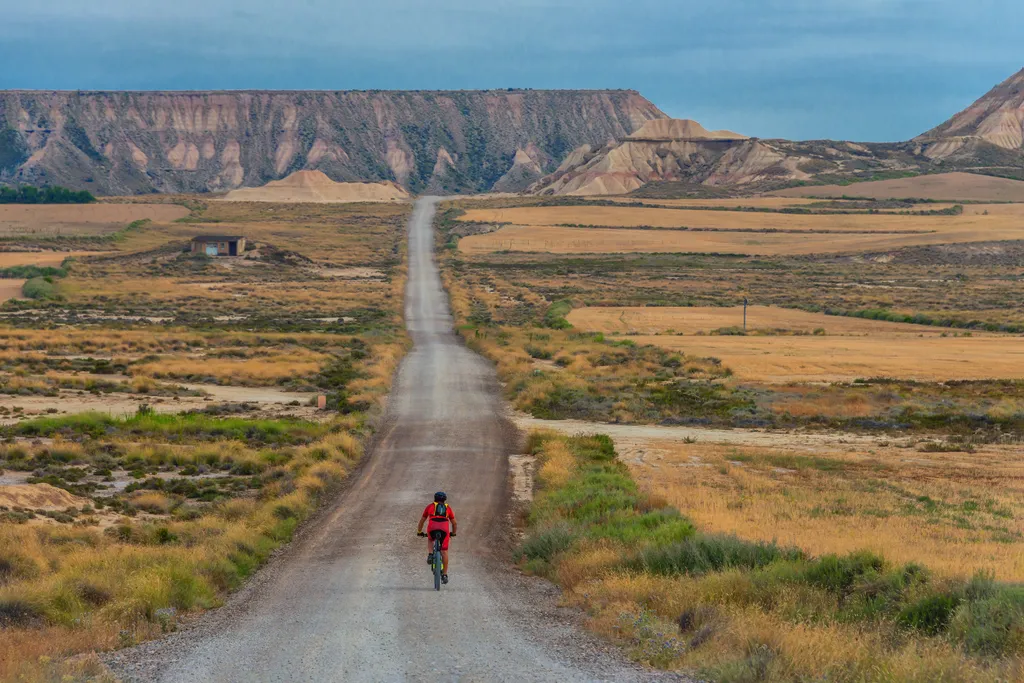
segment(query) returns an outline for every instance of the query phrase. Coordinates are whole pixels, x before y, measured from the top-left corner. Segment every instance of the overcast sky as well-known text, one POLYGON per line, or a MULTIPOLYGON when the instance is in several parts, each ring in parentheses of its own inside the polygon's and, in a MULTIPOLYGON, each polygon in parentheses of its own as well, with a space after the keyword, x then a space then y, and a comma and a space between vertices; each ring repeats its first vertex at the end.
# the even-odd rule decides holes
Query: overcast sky
POLYGON ((760 137, 825 138, 883 141, 906 139, 933 127, 1024 66, 1024 0, 553 0, 31 0, 0 0, 0 88, 55 89, 268 89, 635 88, 672 116, 697 119, 709 128, 725 128, 760 137))

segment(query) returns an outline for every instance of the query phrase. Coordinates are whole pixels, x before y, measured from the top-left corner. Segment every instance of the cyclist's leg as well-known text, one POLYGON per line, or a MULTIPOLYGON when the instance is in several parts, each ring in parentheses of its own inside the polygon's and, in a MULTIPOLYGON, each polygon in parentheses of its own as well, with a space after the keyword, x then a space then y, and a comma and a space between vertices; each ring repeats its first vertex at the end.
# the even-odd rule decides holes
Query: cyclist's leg
POLYGON ((448 552, 450 540, 450 534, 445 536, 445 537, 442 543, 442 553, 444 572, 447 574, 449 570, 449 552, 448 552))

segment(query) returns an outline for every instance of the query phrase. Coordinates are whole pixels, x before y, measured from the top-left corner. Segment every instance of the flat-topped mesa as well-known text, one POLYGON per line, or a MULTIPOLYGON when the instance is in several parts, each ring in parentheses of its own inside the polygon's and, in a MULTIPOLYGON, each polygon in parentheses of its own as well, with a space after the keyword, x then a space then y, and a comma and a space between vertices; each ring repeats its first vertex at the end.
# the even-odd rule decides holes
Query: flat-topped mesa
POLYGON ((598 147, 634 132, 649 120, 666 115, 634 90, 512 90, 479 91, 321 91, 106 92, 0 91, 0 181, 58 185, 105 194, 225 191, 243 187, 259 187, 300 170, 320 170, 331 180, 345 182, 394 182, 411 192, 458 193, 492 190, 500 179, 502 189, 518 191, 541 175, 552 172, 571 150, 586 144, 598 147))
POLYGON ((688 119, 656 119, 645 123, 636 131, 626 136, 623 140, 652 142, 687 141, 722 140, 745 140, 749 137, 731 131, 723 130, 709 131, 696 121, 688 119))

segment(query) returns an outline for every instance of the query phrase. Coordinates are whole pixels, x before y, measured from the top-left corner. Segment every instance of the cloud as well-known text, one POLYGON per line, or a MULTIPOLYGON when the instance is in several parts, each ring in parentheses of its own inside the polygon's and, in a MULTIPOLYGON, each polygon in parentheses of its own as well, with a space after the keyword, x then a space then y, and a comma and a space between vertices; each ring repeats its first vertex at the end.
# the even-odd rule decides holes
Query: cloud
POLYGON ((93 89, 328 88, 620 87, 637 89, 672 115, 701 115, 712 128, 731 127, 757 136, 898 139, 912 136, 951 115, 950 102, 965 104, 1020 67, 1018 28, 1024 20, 1024 3, 1007 0, 977 0, 968 7, 960 0, 719 0, 715 3, 674 0, 588 0, 377 0, 371 3, 333 0, 247 1, 176 0, 171 4, 149 0, 42 0, 7 7, 0 29, 0 62, 19 66, 0 71, 0 87, 93 89))

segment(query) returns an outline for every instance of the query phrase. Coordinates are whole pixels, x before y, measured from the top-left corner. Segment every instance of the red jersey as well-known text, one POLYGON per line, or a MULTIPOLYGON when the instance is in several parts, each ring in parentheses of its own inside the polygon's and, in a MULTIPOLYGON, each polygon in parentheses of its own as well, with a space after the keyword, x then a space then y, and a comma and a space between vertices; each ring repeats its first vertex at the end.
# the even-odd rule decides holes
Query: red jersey
POLYGON ((428 519, 429 526, 435 526, 446 525, 456 520, 451 506, 445 503, 435 503, 427 504, 422 516, 428 519))

